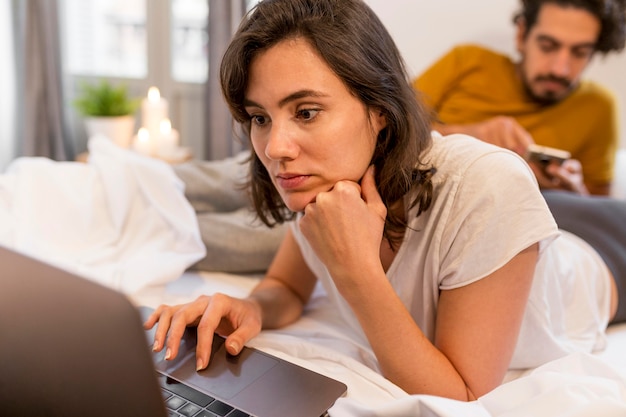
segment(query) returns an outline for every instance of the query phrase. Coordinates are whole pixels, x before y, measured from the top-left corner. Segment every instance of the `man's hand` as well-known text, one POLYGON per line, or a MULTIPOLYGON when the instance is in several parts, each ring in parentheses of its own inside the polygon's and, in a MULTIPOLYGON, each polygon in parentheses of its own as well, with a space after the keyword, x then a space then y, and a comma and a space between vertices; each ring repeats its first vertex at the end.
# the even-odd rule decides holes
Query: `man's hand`
POLYGON ((543 189, 551 189, 568 191, 583 195, 590 195, 583 181, 582 167, 579 161, 574 159, 568 159, 560 165, 554 161, 544 167, 535 163, 531 162, 529 164, 534 172, 540 187, 543 189))
MULTIPOLYGON (((529 132, 524 129, 514 118, 506 116, 498 116, 478 123, 462 125, 447 125, 437 124, 432 127, 444 135, 459 133, 470 135, 484 141, 513 151, 523 157, 529 145, 535 143, 529 132)), ((582 167, 579 161, 574 159, 568 159, 561 165, 555 162, 546 166, 530 162, 529 164, 534 172, 540 187, 544 189, 553 189, 569 191, 582 195, 590 195, 589 190, 584 182, 582 167)), ((605 195, 609 193, 610 184, 592 190, 594 194, 605 195)))
POLYGON ((512 117, 504 116, 498 116, 478 123, 463 125, 436 125, 435 129, 445 135, 455 133, 464 133, 484 141, 513 151, 520 155, 524 154, 528 146, 534 142, 531 135, 512 117))

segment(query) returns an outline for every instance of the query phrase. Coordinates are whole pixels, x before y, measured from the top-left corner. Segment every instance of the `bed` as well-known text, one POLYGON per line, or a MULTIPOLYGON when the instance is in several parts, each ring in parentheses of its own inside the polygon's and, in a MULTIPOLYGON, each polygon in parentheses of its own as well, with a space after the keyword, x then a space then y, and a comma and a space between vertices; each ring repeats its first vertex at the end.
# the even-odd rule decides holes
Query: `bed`
MULTIPOLYGON (((260 279, 260 273, 208 272, 188 269, 206 255, 193 210, 185 198, 181 181, 167 164, 139 156, 103 141, 93 140, 90 144, 90 163, 57 163, 39 158, 27 158, 14 162, 0 178, 0 243, 58 265, 125 293, 137 305, 157 306, 162 303, 172 304, 190 301, 199 295, 218 292, 244 297, 260 279)), ((263 332, 248 344, 347 383, 348 391, 330 410, 330 416, 422 416, 426 417, 445 416, 548 416, 553 417, 626 416, 626 324, 609 326, 606 350, 589 354, 571 354, 535 369, 510 371, 501 386, 474 402, 466 403, 430 396, 410 395, 359 362, 355 357, 332 347, 339 336, 325 316, 325 298, 321 289, 317 289, 302 319, 281 330, 263 332)), ((618 178, 613 192, 619 198, 626 198, 626 149, 618 156, 618 178)))

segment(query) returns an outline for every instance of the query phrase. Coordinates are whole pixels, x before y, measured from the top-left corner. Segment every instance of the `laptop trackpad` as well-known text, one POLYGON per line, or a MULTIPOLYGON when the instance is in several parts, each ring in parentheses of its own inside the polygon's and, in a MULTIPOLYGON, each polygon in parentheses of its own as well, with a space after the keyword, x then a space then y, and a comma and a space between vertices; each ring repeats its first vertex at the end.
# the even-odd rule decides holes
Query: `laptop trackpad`
POLYGON ((192 386, 202 391, 226 400, 233 397, 276 365, 278 361, 258 351, 245 348, 238 356, 233 356, 227 353, 224 344, 224 339, 215 334, 214 339, 212 353, 209 365, 206 369, 199 372, 196 371, 195 344, 194 332, 187 331, 181 345, 181 349, 177 358, 171 361, 157 360, 155 364, 157 370, 168 376, 192 386))

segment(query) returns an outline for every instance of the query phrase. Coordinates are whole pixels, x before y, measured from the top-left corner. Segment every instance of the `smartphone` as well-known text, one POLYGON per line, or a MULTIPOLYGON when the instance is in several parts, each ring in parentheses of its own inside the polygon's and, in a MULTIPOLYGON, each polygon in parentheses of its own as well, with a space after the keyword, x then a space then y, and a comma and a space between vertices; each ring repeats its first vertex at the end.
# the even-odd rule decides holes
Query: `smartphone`
POLYGON ((570 152, 564 150, 533 144, 528 146, 526 153, 525 159, 530 162, 534 162, 544 167, 555 162, 560 165, 566 160, 571 158, 570 152))

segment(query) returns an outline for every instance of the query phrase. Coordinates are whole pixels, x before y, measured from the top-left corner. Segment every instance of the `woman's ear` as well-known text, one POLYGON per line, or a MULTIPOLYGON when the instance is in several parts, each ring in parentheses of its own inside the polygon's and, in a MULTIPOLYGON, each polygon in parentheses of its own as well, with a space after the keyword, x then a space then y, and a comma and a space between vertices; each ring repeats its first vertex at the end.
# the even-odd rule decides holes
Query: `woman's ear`
POLYGON ((387 126, 387 121, 385 116, 382 110, 373 108, 374 109, 370 109, 369 114, 371 124, 377 134, 383 129, 387 126))

